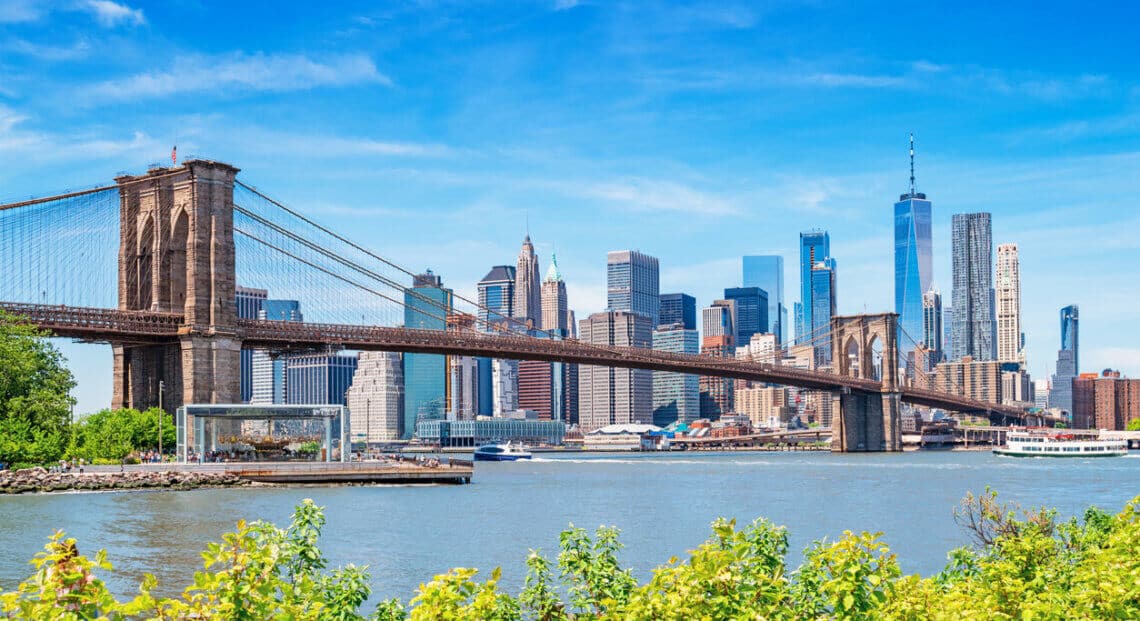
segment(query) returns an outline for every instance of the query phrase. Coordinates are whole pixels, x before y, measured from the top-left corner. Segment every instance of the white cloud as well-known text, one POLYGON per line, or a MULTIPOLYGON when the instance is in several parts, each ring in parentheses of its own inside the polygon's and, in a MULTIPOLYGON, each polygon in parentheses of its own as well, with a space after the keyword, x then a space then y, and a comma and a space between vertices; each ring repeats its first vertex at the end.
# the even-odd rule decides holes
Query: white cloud
POLYGON ((831 87, 893 88, 902 87, 908 85, 908 80, 900 76, 865 74, 821 72, 823 73, 811 73, 793 77, 792 81, 799 82, 804 84, 831 87))
POLYGON ((98 22, 105 27, 112 27, 122 23, 133 25, 143 25, 146 21, 141 9, 133 9, 126 5, 108 0, 87 0, 82 5, 85 10, 93 14, 98 22))
POLYGON ((633 177, 616 181, 571 186, 578 193, 594 198, 623 205, 633 210, 677 212, 711 216, 736 214, 740 212, 739 207, 727 199, 689 187, 673 181, 633 177))
POLYGON ((96 84, 81 91, 89 98, 99 100, 120 100, 147 97, 160 97, 189 92, 262 91, 289 91, 325 86, 340 86, 375 83, 390 85, 392 81, 380 72, 368 56, 361 54, 334 56, 319 60, 296 54, 260 54, 248 55, 237 53, 220 56, 193 55, 177 58, 169 70, 139 74, 134 76, 96 84))
POLYGON ((555 0, 554 5, 554 11, 560 11, 570 9, 578 6, 579 2, 578 0, 555 0))
POLYGON ((27 40, 13 37, 3 44, 3 49, 10 52, 45 61, 55 61, 72 60, 85 57, 90 53, 91 47, 87 40, 82 39, 69 46, 61 46, 37 44, 27 40))
POLYGON ((37 21, 43 16, 45 8, 42 3, 37 0, 6 0, 0 3, 0 23, 19 23, 37 21))

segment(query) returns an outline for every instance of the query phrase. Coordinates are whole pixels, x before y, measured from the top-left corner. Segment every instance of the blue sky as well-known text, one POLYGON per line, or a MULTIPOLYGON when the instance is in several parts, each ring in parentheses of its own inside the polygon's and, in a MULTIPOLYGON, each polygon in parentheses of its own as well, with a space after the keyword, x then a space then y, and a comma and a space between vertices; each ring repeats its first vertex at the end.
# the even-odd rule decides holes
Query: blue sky
MULTIPOLYGON (((254 3, 7 0, 0 2, 0 200, 107 182, 120 170, 139 171, 178 152, 233 162, 244 180, 411 268, 431 267, 456 289, 468 293, 492 264, 513 263, 528 220, 544 270, 555 250, 578 317, 603 308, 605 251, 633 247, 661 258, 663 291, 692 292, 703 306, 739 281, 741 254, 783 253, 788 307, 797 297, 796 246, 800 229, 827 228, 838 263, 840 312, 892 310, 891 204, 907 188, 907 134, 918 137, 918 186, 934 203, 935 281, 949 298, 949 224, 952 213, 992 211, 995 241, 1020 243, 1029 368, 1038 378, 1051 371, 1058 343, 1058 308, 1072 302, 1082 306, 1082 370, 1112 367, 1140 376, 1138 320, 1140 243, 1140 84, 1135 5, 1033 2, 972 6, 955 3, 714 2, 678 4, 560 1, 528 3, 254 3)), ((66 345, 80 378, 80 411, 102 407, 110 397, 107 348, 66 345)))

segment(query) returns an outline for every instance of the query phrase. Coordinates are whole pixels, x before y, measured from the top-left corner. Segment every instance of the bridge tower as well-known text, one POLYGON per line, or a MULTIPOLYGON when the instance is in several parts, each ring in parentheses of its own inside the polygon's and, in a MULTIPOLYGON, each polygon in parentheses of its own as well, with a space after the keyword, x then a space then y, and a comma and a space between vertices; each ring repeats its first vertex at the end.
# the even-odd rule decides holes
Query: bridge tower
POLYGON ((153 168, 144 175, 116 177, 120 194, 119 309, 177 313, 184 317, 179 344, 161 345, 130 343, 114 344, 114 386, 112 407, 145 408, 158 405, 158 381, 165 381, 164 408, 170 412, 184 403, 231 403, 240 402, 240 338, 236 333, 235 252, 233 236, 233 183, 238 169, 220 162, 191 160, 176 168, 153 168))
POLYGON ((839 414, 833 417, 832 450, 839 452, 870 452, 881 451, 896 452, 902 450, 900 422, 900 397, 898 376, 897 313, 872 315, 838 316, 832 318, 831 327, 832 358, 836 372, 842 375, 881 382, 881 392, 844 391, 840 396, 839 414))

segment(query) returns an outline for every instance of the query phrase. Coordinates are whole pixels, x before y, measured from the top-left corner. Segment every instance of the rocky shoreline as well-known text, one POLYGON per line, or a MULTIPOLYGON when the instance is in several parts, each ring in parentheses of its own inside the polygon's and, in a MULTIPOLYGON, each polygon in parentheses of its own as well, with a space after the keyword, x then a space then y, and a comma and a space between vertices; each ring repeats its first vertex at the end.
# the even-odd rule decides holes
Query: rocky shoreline
POLYGON ((8 470, 0 471, 0 495, 9 494, 79 491, 91 491, 145 489, 164 489, 185 490, 206 487, 225 487, 251 485, 248 481, 232 473, 169 470, 165 471, 145 471, 131 470, 119 472, 54 472, 38 467, 13 471, 8 470))

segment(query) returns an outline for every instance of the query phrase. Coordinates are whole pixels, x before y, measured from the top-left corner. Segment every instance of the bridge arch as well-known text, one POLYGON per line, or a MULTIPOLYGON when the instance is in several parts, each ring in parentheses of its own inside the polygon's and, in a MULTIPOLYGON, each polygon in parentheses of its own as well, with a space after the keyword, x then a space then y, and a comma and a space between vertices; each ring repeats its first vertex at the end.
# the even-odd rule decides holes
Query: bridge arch
POLYGON ((189 243, 189 215, 183 205, 173 217, 169 242, 165 256, 165 264, 166 285, 168 293, 167 306, 172 312, 184 312, 188 295, 189 280, 187 276, 187 251, 189 243))

